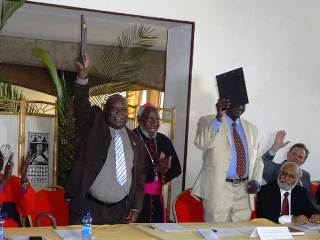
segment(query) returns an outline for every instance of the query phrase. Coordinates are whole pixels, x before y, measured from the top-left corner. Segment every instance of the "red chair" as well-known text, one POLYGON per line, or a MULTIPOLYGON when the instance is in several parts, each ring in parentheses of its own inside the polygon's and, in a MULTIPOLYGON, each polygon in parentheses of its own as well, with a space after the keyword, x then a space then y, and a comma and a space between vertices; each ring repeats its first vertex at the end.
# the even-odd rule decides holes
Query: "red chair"
POLYGON ((203 210, 203 206, 201 201, 191 195, 191 189, 186 189, 186 190, 179 194, 176 198, 173 204, 173 211, 174 217, 176 222, 204 222, 203 210))
POLYGON ((311 182, 311 190, 313 194, 315 194, 318 188, 319 184, 318 182, 311 182))
POLYGON ((35 210, 31 216, 33 224, 37 226, 51 226, 55 227, 55 225, 60 226, 65 226, 69 224, 69 210, 68 203, 64 199, 64 189, 61 187, 49 187, 36 192, 36 198, 35 203, 36 205, 35 210))

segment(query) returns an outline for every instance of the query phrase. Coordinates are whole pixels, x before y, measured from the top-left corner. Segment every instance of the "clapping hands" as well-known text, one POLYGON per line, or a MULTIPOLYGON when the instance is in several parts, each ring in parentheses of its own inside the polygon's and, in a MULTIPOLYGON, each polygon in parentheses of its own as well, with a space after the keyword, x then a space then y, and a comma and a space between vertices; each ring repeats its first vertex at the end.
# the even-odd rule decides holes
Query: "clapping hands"
POLYGON ((158 160, 155 164, 155 171, 161 173, 161 174, 165 174, 171 167, 171 162, 172 158, 171 154, 170 156, 166 156, 163 152, 161 152, 158 160))

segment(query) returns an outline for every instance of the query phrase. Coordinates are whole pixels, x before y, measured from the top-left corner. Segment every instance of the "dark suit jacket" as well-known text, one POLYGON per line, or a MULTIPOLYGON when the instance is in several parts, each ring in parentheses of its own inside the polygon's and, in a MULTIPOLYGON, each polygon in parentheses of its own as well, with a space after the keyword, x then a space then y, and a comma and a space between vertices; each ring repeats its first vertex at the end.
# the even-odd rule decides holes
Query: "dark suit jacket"
MULTIPOLYGON (((287 161, 284 161, 280 164, 273 162, 274 156, 271 156, 267 150, 267 152, 263 154, 262 158, 264 163, 263 178, 267 183, 270 183, 276 180, 280 172, 280 169, 282 165, 282 164, 287 161)), ((306 171, 302 169, 302 175, 300 179, 304 188, 307 190, 308 196, 310 200, 314 206, 318 211, 320 210, 320 206, 317 204, 315 196, 312 192, 311 189, 311 185, 310 174, 306 171)))
MULTIPOLYGON (((258 192, 257 199, 257 218, 266 218, 278 224, 278 218, 280 217, 281 205, 281 199, 280 190, 276 182, 275 182, 262 186, 261 190, 258 192)), ((317 213, 316 209, 313 206, 309 199, 307 194, 306 189, 300 186, 296 186, 291 192, 291 215, 304 215, 309 218, 312 214, 317 213)))
MULTIPOLYGON (((77 131, 76 156, 66 185, 65 190, 71 198, 70 206, 70 210, 80 214, 86 209, 83 209, 86 199, 86 194, 102 168, 106 160, 108 150, 112 139, 109 131, 109 127, 106 123, 104 113, 99 107, 90 105, 88 93, 89 89, 88 85, 83 85, 75 84, 74 109, 77 131)), ((144 196, 145 168, 145 162, 144 147, 142 141, 131 131, 127 129, 128 135, 131 142, 132 148, 134 154, 132 174, 132 183, 130 192, 128 196, 126 209, 123 214, 127 216, 129 209, 136 209, 140 211, 142 207, 144 196)))
POLYGON ((317 200, 317 204, 320 204, 320 186, 319 184, 315 195, 317 200))

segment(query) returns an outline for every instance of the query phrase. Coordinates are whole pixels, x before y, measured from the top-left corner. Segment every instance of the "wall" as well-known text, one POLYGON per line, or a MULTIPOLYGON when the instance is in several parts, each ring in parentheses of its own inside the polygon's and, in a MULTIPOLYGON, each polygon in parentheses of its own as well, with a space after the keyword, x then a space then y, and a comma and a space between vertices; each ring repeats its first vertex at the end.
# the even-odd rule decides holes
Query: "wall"
POLYGON ((31 100, 44 101, 55 103, 56 101, 56 97, 51 95, 46 94, 41 92, 26 88, 16 86, 19 90, 20 91, 21 91, 23 95, 27 100, 31 100))
MULTIPOLYGON (((320 116, 319 97, 319 83, 317 78, 320 74, 319 62, 320 54, 319 42, 320 32, 318 25, 320 18, 318 12, 320 1, 314 0, 263 0, 259 1, 251 0, 203 0, 199 1, 183 0, 168 1, 142 0, 94 0, 90 1, 80 0, 39 0, 42 2, 125 13, 182 20, 195 21, 195 32, 191 105, 189 125, 187 176, 186 185, 191 187, 199 171, 201 164, 201 152, 194 147, 193 140, 195 135, 197 119, 202 115, 214 113, 217 94, 214 75, 242 66, 245 74, 250 103, 244 116, 257 125, 261 136, 261 145, 263 150, 272 143, 274 132, 278 129, 287 129, 287 138, 293 143, 299 141, 306 143, 311 152, 308 160, 304 166, 311 174, 312 179, 320 178, 320 165, 318 161, 320 150, 317 141, 320 131, 317 125, 320 116)), ((284 150, 278 154, 278 159, 284 158, 284 150)))

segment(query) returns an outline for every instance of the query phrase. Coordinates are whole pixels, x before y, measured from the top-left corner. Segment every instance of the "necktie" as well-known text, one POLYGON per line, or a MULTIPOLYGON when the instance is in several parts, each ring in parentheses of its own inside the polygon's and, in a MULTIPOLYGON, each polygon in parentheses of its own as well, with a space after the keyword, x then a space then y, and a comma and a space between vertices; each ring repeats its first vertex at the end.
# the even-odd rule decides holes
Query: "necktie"
POLYGON ((289 192, 285 192, 284 194, 284 198, 282 202, 281 213, 281 215, 289 215, 289 205, 288 198, 289 192))
POLYGON ((122 187, 127 180, 126 166, 125 157, 124 153, 123 144, 120 134, 120 130, 115 130, 114 141, 115 148, 116 166, 116 177, 118 182, 122 187))
POLYGON ((244 177, 246 170, 246 164, 245 151, 239 135, 236 128, 236 122, 232 123, 233 129, 233 137, 235 145, 236 151, 237 161, 236 172, 239 177, 242 178, 244 177))

